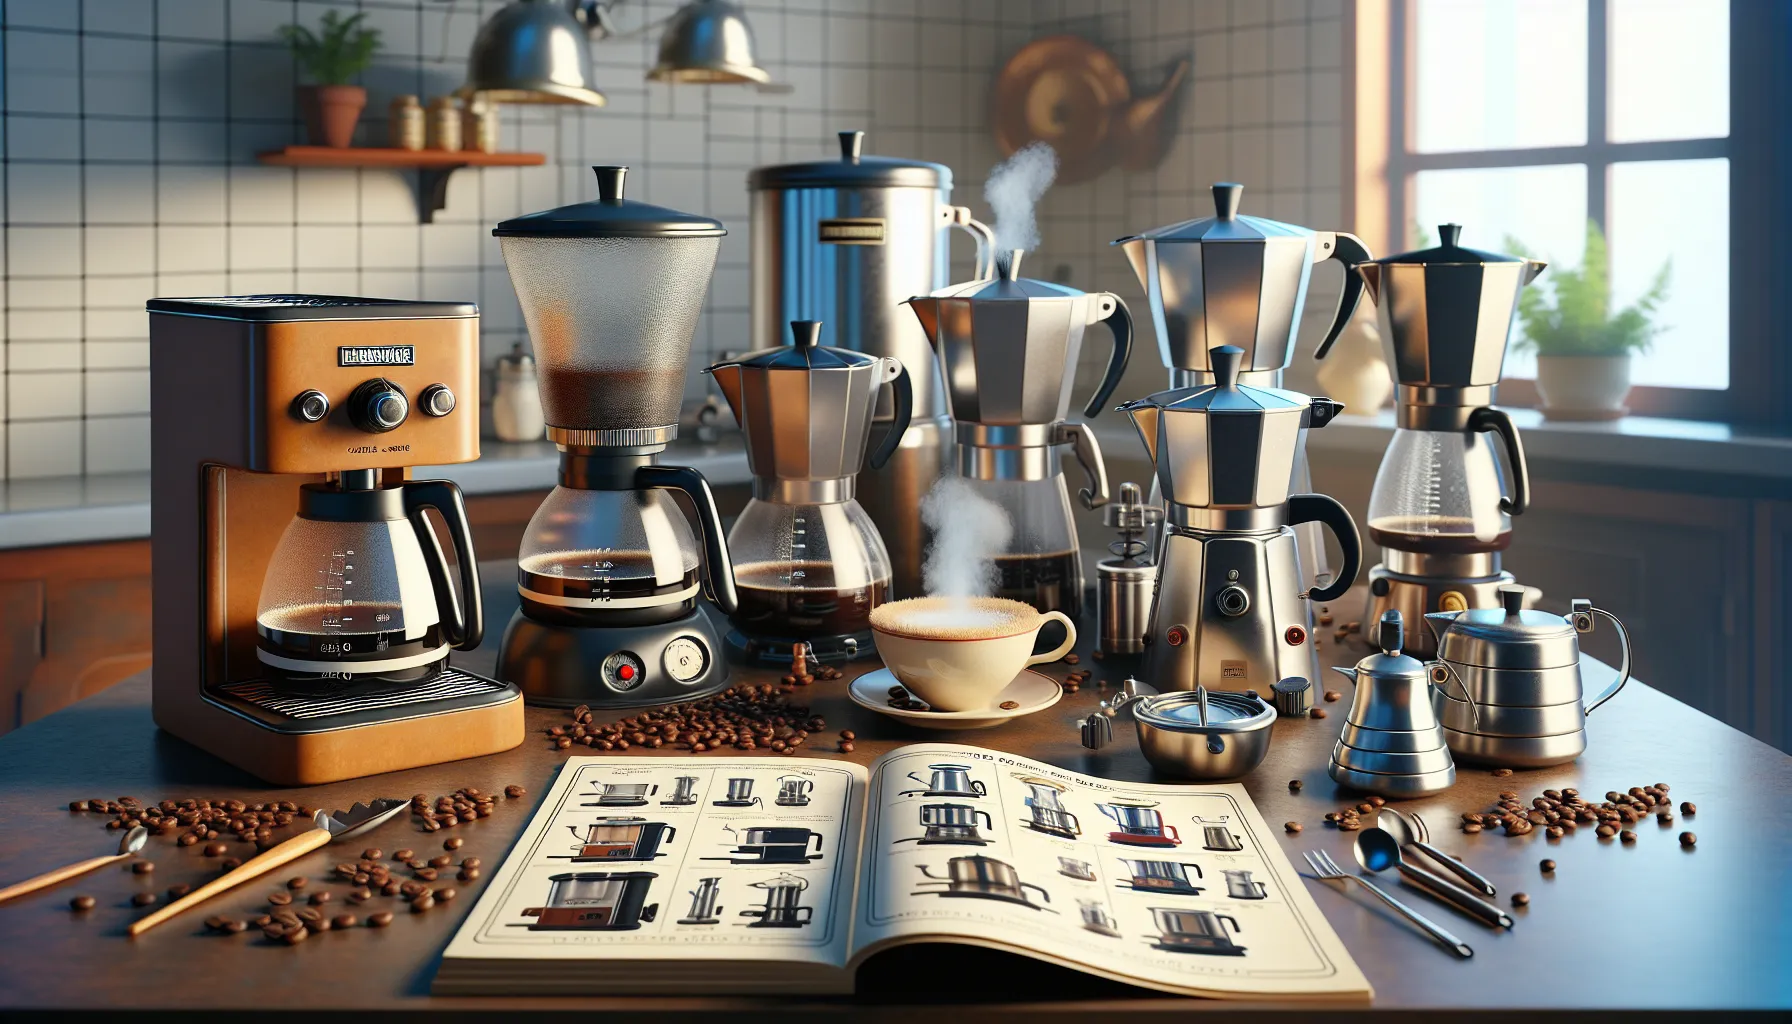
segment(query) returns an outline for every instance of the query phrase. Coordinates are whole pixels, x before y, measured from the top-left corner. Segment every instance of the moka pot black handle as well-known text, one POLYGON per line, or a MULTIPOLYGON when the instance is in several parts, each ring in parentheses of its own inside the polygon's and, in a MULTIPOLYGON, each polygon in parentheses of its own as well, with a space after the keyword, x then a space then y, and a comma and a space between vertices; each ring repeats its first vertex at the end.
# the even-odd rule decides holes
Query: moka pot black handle
POLYGON ((1123 377, 1132 353, 1134 334, 1134 324, 1124 300, 1114 294, 1115 309, 1100 321, 1108 326, 1113 336, 1114 345, 1103 381, 1084 409, 1085 419, 1093 419, 1106 404, 1123 377))
POLYGON ((1353 519, 1343 505, 1329 495, 1315 494, 1296 494, 1289 497, 1290 526, 1315 521, 1327 527, 1337 539, 1343 556, 1343 566, 1330 585, 1311 591, 1308 596, 1312 601, 1325 602, 1335 600, 1343 596, 1352 585, 1360 569, 1361 557, 1361 542, 1359 533, 1353 519))

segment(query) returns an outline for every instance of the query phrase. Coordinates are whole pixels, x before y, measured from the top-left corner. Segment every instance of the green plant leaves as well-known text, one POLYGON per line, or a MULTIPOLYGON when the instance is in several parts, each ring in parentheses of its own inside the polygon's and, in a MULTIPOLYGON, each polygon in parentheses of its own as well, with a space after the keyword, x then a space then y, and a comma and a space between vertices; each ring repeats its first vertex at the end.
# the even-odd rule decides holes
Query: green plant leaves
POLYGON ((374 54, 381 45, 379 30, 359 27, 366 16, 365 11, 343 19, 335 9, 323 14, 317 34, 302 25, 288 25, 280 27, 279 34, 292 50, 308 77, 320 85, 345 85, 370 65, 374 54))
MULTIPOLYGON (((1584 258, 1580 267, 1553 267, 1539 283, 1523 290, 1518 297, 1518 315, 1526 333, 1518 345, 1542 355, 1615 355, 1646 352, 1663 327, 1655 319, 1670 287, 1672 260, 1665 262, 1647 291, 1636 302, 1613 314, 1610 310, 1609 254, 1606 241, 1596 222, 1589 220, 1584 258)), ((1528 257, 1532 255, 1519 240, 1508 236, 1504 245, 1512 252, 1528 257)))

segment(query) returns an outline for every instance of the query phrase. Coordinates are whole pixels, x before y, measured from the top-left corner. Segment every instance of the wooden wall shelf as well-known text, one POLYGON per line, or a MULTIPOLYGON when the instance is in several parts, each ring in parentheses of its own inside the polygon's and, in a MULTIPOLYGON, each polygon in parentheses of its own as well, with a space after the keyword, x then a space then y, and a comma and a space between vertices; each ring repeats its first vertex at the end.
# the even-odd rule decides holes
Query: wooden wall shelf
POLYGON ((543 153, 426 150, 362 147, 339 148, 320 146, 294 145, 258 154, 258 161, 271 166, 342 168, 381 168, 395 170, 417 170, 419 174, 418 192, 419 218, 422 223, 431 223, 435 213, 445 207, 447 183, 453 171, 466 167, 509 166, 540 166, 547 162, 543 153))

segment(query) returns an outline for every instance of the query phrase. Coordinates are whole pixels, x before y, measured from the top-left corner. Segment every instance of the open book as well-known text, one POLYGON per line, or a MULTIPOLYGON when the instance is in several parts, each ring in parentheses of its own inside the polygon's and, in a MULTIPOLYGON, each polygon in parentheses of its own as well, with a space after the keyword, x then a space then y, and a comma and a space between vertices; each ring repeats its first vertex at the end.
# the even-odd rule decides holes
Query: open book
POLYGON ((432 989, 439 994, 851 993, 856 966, 881 950, 908 943, 963 943, 998 949, 1147 988, 1188 995, 1269 998, 1369 996, 1370 987, 1305 890, 1242 786, 1115 784, 998 751, 932 742, 899 747, 869 767, 824 759, 577 757, 570 760, 446 951, 432 989))

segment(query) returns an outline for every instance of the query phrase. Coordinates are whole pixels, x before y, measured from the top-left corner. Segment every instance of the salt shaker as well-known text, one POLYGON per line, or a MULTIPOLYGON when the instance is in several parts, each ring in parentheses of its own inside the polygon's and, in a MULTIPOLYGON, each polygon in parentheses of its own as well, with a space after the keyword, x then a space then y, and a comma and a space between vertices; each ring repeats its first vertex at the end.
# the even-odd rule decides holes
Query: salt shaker
POLYGON ((498 359, 496 381, 491 408, 494 433, 501 441, 514 442, 540 440, 545 434, 545 422, 538 388, 536 363, 520 342, 516 342, 510 353, 498 359))
POLYGON ((436 150, 457 151, 462 150, 461 115, 456 99, 450 95, 443 95, 431 101, 428 120, 429 134, 429 148, 436 150))
POLYGON ((393 148, 414 151, 422 150, 426 143, 425 113, 416 95, 401 95, 394 98, 389 105, 389 119, 388 123, 389 145, 393 148))

